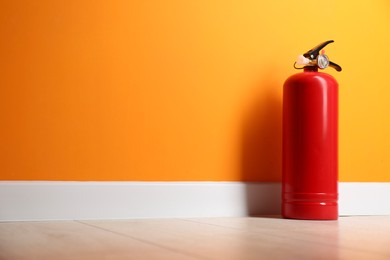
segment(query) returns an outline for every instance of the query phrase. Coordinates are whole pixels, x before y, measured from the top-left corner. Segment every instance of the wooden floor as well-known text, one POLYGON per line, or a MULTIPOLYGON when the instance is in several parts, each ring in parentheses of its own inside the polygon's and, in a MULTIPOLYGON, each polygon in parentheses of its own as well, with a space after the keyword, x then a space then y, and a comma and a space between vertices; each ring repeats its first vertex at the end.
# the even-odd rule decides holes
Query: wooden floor
POLYGON ((0 260, 35 259, 43 260, 50 259, 159 259, 216 259, 220 260, 231 259, 351 259, 390 259, 390 216, 371 216, 369 217, 342 217, 337 221, 302 221, 281 219, 276 217, 220 218, 183 219, 92 221, 58 221, 36 222, 0 222, 0 260))

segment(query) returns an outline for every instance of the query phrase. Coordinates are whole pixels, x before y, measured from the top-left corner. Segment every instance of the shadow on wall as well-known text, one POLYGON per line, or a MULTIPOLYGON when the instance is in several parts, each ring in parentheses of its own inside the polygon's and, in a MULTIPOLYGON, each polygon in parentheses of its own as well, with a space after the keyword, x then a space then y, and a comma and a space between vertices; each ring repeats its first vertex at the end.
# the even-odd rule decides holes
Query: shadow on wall
POLYGON ((260 89, 266 89, 254 102, 245 116, 242 131, 242 147, 241 170, 242 181, 249 182, 246 186, 246 201, 247 215, 251 216, 265 214, 280 214, 281 202, 282 157, 282 98, 280 90, 283 86, 278 83, 266 82, 258 85, 260 89))

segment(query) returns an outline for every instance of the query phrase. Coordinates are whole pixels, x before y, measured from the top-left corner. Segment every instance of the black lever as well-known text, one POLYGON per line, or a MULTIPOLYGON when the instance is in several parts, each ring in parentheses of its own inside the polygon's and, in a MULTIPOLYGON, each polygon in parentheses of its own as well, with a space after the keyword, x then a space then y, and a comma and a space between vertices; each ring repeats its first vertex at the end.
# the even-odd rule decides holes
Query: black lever
POLYGON ((303 56, 311 60, 315 60, 319 54, 320 51, 327 45, 334 42, 334 40, 331 40, 324 42, 318 45, 306 52, 303 56))

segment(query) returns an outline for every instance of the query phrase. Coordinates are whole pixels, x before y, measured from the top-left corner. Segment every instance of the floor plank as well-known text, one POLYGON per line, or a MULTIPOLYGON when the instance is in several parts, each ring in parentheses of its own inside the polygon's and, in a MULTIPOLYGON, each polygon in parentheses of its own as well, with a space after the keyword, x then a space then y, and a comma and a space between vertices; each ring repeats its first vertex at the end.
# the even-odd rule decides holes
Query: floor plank
POLYGON ((303 242, 309 245, 321 245, 328 246, 332 249, 327 254, 343 258, 346 257, 353 259, 352 255, 359 256, 365 258, 365 256, 377 259, 390 259, 390 216, 366 216, 340 217, 338 221, 308 221, 285 219, 270 216, 272 217, 252 218, 215 218, 191 219, 187 220, 199 223, 213 225, 240 230, 244 232, 266 234, 270 236, 277 236, 286 241, 290 241, 295 240, 303 242))
POLYGON ((304 221, 283 219, 276 217, 213 218, 173 219, 120 220, 60 221, 36 222, 0 222, 0 260, 49 259, 217 259, 236 259, 240 260, 259 259, 390 259, 390 216, 371 216, 369 217, 342 217, 337 221, 304 221))
POLYGON ((198 259, 193 257, 140 241, 79 223, 71 221, 55 221, 51 222, 20 222, 0 223, 0 260, 38 259, 42 260, 51 259, 168 259, 198 259))
MULTIPOLYGON (((89 221, 84 223, 100 227, 147 241, 160 244, 165 247, 210 259, 259 259, 259 257, 266 259, 312 259, 360 259, 374 257, 378 259, 387 259, 388 255, 384 248, 366 248, 352 243, 357 241, 347 242, 345 238, 351 235, 342 234, 344 229, 347 233, 355 230, 348 229, 344 219, 337 221, 302 221, 260 217, 258 218, 210 218, 179 220, 101 221, 89 221)), ((382 238, 383 244, 388 240, 382 238)))

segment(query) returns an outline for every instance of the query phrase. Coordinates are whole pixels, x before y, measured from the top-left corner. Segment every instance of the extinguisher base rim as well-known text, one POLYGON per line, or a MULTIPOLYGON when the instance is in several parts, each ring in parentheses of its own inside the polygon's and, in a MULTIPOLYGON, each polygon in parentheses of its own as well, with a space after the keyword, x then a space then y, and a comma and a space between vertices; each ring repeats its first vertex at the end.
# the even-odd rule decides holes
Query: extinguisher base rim
POLYGON ((338 220, 338 203, 330 203, 323 205, 319 203, 284 203, 282 209, 282 214, 283 218, 293 219, 308 220, 338 220))

